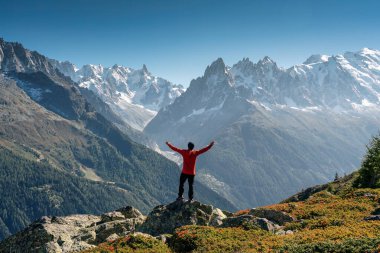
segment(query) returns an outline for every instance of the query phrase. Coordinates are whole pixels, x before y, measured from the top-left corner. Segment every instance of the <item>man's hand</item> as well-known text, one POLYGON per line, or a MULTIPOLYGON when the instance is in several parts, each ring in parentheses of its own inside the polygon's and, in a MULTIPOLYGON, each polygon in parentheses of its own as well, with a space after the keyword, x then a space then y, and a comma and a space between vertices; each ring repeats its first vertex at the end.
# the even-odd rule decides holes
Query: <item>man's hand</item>
POLYGON ((169 146, 169 142, 168 141, 165 142, 167 146, 168 144, 169 146))
POLYGON ((215 141, 212 141, 210 144, 211 148, 215 143, 215 141))

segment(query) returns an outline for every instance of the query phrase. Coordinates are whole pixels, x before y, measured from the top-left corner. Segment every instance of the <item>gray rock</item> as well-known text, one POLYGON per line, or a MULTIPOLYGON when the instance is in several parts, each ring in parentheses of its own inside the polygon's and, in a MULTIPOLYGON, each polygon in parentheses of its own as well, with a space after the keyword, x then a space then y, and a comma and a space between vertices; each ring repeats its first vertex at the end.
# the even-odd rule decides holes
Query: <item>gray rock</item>
POLYGON ((131 206, 128 206, 121 208, 115 211, 122 213, 126 219, 130 218, 134 218, 145 219, 145 216, 137 209, 131 206))
POLYGON ((123 236, 132 232, 145 221, 145 218, 138 210, 131 207, 126 207, 115 211, 103 214, 101 216, 89 215, 73 215, 62 217, 44 217, 34 222, 22 231, 6 239, 0 243, 0 252, 8 252, 21 253, 26 252, 31 253, 76 252, 94 247, 100 243, 123 236))
POLYGON ((229 217, 223 220, 223 223, 218 227, 224 227, 222 228, 231 227, 241 227, 249 229, 250 228, 260 228, 273 233, 279 230, 281 227, 265 218, 258 218, 251 215, 239 215, 241 216, 233 217, 229 217))
POLYGON ((220 224, 222 220, 227 218, 221 210, 210 205, 201 204, 199 201, 190 202, 177 201, 166 205, 162 205, 155 207, 151 213, 148 216, 145 222, 138 230, 139 231, 156 236, 162 234, 169 233, 173 233, 176 228, 186 225, 215 225, 220 224))
POLYGON ((136 219, 140 221, 144 221, 145 220, 145 216, 141 214, 141 212, 135 208, 130 206, 126 206, 128 207, 124 207, 115 211, 109 212, 101 215, 101 221, 97 224, 114 221, 121 220, 132 219, 136 219))
POLYGON ((290 234, 294 234, 295 233, 291 230, 287 230, 285 233, 286 235, 290 234))
POLYGON ((104 223, 118 220, 123 220, 125 219, 124 215, 120 212, 114 211, 112 212, 106 213, 101 215, 101 219, 100 223, 104 223))
POLYGON ((287 231, 281 229, 276 232, 274 233, 277 235, 284 235, 293 234, 295 233, 291 230, 287 230, 287 231))
POLYGON ((275 224, 267 219, 265 218, 254 218, 254 222, 261 228, 265 230, 273 233, 280 228, 277 224, 275 224))
POLYGON ((286 222, 290 222, 295 221, 295 219, 287 213, 275 210, 262 208, 253 208, 255 209, 251 209, 248 214, 258 217, 263 218, 265 218, 271 221, 280 225, 284 225, 286 222))
POLYGON ((372 216, 365 217, 364 220, 368 221, 375 220, 380 220, 380 215, 370 215, 372 216))

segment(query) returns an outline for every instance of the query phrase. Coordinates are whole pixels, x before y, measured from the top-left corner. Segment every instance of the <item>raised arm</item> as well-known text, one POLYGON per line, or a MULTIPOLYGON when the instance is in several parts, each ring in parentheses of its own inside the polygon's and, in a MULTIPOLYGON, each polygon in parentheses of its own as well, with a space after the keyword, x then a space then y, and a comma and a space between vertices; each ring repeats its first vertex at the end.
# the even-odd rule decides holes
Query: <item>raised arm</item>
POLYGON ((166 145, 171 149, 174 151, 178 152, 178 153, 182 154, 182 152, 183 150, 178 148, 174 146, 168 142, 166 142, 166 145))
POLYGON ((212 141, 209 145, 201 149, 196 151, 196 154, 199 155, 206 152, 210 149, 212 149, 210 148, 214 145, 214 141, 212 141))

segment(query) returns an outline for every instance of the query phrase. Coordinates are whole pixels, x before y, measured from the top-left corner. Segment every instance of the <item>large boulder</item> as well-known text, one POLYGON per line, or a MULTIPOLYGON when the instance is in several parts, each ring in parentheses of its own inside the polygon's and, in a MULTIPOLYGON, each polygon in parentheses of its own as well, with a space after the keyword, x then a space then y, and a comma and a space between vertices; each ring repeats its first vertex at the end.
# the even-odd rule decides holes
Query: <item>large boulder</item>
POLYGON ((138 231, 156 236, 162 234, 173 233, 176 228, 186 225, 205 225, 216 226, 221 225, 226 216, 221 210, 210 205, 206 205, 196 201, 190 202, 176 201, 167 205, 160 205, 154 208, 152 212, 148 215, 146 220, 143 225, 138 228, 138 231))
POLYGON ((248 214, 251 215, 262 218, 265 218, 275 223, 280 225, 284 225, 287 222, 291 222, 296 220, 293 217, 286 213, 281 211, 269 209, 261 208, 253 208, 255 209, 251 209, 248 214))
POLYGON ((223 223, 218 226, 223 228, 230 227, 242 227, 246 229, 259 228, 273 233, 279 230, 280 226, 272 222, 265 218, 259 218, 252 215, 242 215, 234 217, 229 217, 223 220, 223 223))
POLYGON ((98 216, 92 215, 73 215, 62 217, 44 217, 34 222, 22 231, 6 239, 0 243, 0 252, 4 252, 53 253, 75 252, 94 247, 100 243, 123 236, 132 232, 145 221, 145 217, 136 209, 132 207, 127 207, 98 216))

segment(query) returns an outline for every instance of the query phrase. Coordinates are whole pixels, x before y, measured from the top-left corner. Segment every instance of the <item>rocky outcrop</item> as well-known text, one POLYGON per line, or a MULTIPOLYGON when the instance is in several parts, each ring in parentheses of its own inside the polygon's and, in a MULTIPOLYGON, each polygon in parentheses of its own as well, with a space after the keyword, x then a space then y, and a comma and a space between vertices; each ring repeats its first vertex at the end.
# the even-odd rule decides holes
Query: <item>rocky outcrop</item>
POLYGON ((12 236, 0 243, 0 252, 25 253, 48 253, 57 252, 61 253, 81 251, 95 246, 103 242, 117 239, 120 237, 131 234, 138 234, 149 237, 154 237, 164 242, 169 234, 173 234, 176 228, 186 225, 192 225, 211 226, 223 228, 232 227, 240 227, 244 229, 262 229, 272 233, 287 235, 293 231, 284 231, 282 225, 286 222, 295 220, 287 214, 279 211, 262 208, 252 209, 246 214, 236 216, 236 215, 197 201, 188 202, 182 201, 176 201, 167 205, 160 205, 154 208, 146 217, 138 210, 129 206, 97 216, 93 215, 74 215, 62 217, 43 217, 30 225, 24 230, 12 236))
POLYGON ((137 230, 139 231, 150 234, 155 236, 160 234, 173 233, 176 228, 186 225, 205 225, 216 226, 221 225, 223 220, 227 217, 221 210, 210 205, 203 204, 197 201, 191 202, 176 201, 167 205, 162 205, 155 207, 151 213, 147 217, 145 223, 137 230))
POLYGON ((223 223, 218 227, 242 227, 246 229, 256 228, 260 228, 267 231, 272 232, 274 233, 280 229, 280 226, 272 222, 265 218, 259 218, 252 215, 239 215, 241 216, 233 217, 229 217, 223 220, 223 223))
POLYGON ((246 229, 256 228, 265 230, 274 233, 278 232, 283 228, 279 225, 283 225, 286 222, 295 220, 293 218, 285 213, 274 210, 264 209, 252 209, 249 214, 237 216, 233 216, 227 212, 228 216, 221 210, 210 205, 206 205, 196 201, 194 202, 189 202, 177 201, 167 205, 161 205, 156 207, 147 217, 146 221, 138 229, 138 231, 156 236, 163 234, 168 234, 173 233, 176 228, 186 225, 197 225, 221 227, 242 227, 246 229))
POLYGON ((75 252, 96 246, 100 243, 108 240, 112 240, 135 231, 137 227, 143 223, 146 218, 137 209, 128 206, 109 213, 102 214, 101 216, 89 215, 74 215, 62 217, 43 217, 29 225, 26 229, 7 239, 0 243, 0 252, 10 252, 14 253, 25 252, 32 253, 37 252, 56 253, 75 252))
POLYGON ((251 209, 248 214, 258 217, 265 218, 271 221, 280 225, 284 225, 286 222, 290 222, 295 221, 295 219, 287 213, 276 210, 261 208, 253 208, 255 209, 251 209))

